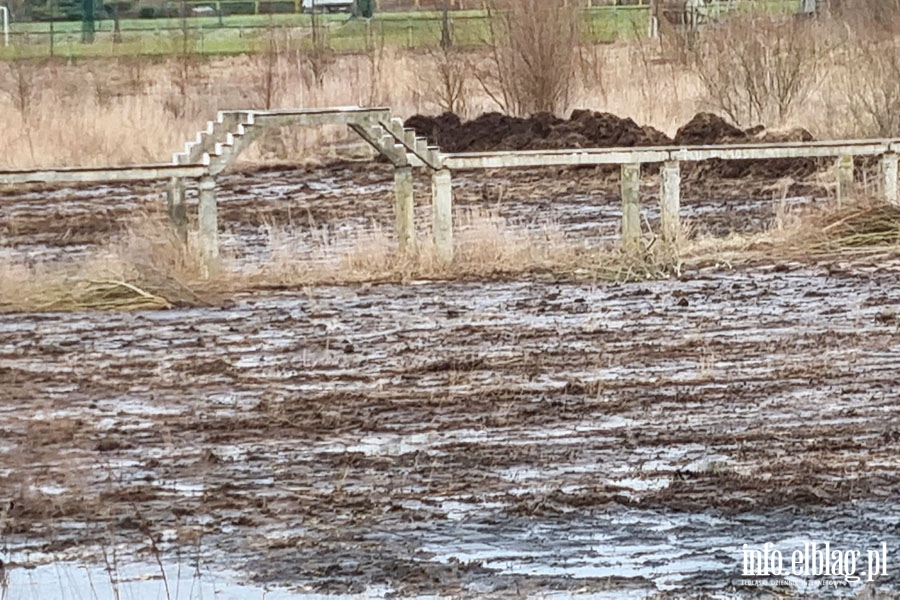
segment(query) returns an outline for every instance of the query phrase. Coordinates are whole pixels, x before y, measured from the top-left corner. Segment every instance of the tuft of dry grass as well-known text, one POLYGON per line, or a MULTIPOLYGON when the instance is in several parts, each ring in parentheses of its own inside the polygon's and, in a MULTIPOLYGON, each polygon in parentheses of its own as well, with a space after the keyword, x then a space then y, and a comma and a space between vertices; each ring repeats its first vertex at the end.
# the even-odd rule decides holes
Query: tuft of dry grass
POLYGON ((776 215, 768 230, 753 234, 734 234, 724 237, 705 237, 691 239, 681 250, 680 259, 692 267, 705 266, 718 266, 731 267, 741 264, 749 264, 779 260, 796 260, 827 259, 837 256, 895 257, 900 248, 900 206, 887 203, 883 198, 870 194, 861 194, 841 204, 833 200, 823 205, 801 208, 790 211, 776 208, 776 215))
POLYGON ((900 246, 900 206, 889 203, 880 198, 869 195, 862 195, 853 201, 840 204, 829 204, 812 212, 800 220, 802 224, 791 237, 791 242, 800 247, 805 247, 815 251, 830 252, 848 249, 900 246))
POLYGON ((47 310, 86 310, 103 309, 134 310, 168 308, 176 304, 207 304, 220 291, 218 286, 211 283, 203 284, 202 270, 196 240, 192 237, 184 247, 166 222, 157 217, 139 215, 134 218, 123 234, 81 261, 70 263, 49 263, 27 264, 13 260, 0 264, 0 311, 47 310), (205 296, 199 296, 195 289, 201 289, 205 296))

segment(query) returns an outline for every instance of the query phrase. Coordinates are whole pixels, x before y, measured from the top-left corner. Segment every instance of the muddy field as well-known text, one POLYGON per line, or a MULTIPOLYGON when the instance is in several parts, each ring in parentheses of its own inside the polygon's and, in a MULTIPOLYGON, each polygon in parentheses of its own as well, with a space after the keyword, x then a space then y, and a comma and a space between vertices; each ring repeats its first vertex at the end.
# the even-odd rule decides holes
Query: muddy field
MULTIPOLYGON (((268 229, 285 229, 295 240, 313 245, 324 238, 340 246, 342 235, 374 227, 392 229, 393 170, 385 164, 346 161, 321 167, 275 169, 224 174, 219 180, 219 217, 223 248, 237 255, 258 254, 269 244, 268 229)), ((0 256, 33 261, 72 259, 100 246, 124 229, 136 213, 161 214, 165 206, 163 186, 147 184, 94 186, 79 188, 48 189, 38 186, 0 191, 0 256)), ((461 172, 454 176, 454 205, 461 211, 494 211, 514 228, 552 226, 592 248, 616 241, 621 217, 617 174, 601 169, 538 169, 481 173, 461 172)), ((788 208, 827 200, 828 192, 811 177, 803 179, 747 179, 736 182, 686 177, 682 213, 695 235, 761 232, 770 225, 780 202, 788 208)), ((430 181, 425 175, 416 174, 417 220, 422 231, 431 222, 430 181)), ((642 194, 648 224, 658 225, 658 178, 649 173, 644 176, 642 194)), ((193 220, 196 213, 196 191, 188 190, 188 217, 193 220)))
MULTIPOLYGON (((900 269, 832 261, 819 264, 776 263, 737 270, 697 270, 669 280, 627 284, 547 282, 430 282, 333 287, 240 296, 226 306, 137 313, 20 314, 0 317, 0 558, 5 564, 7 598, 171 597, 312 598, 314 593, 367 597, 718 598, 795 594, 873 597, 862 583, 823 590, 822 579, 788 578, 794 587, 760 588, 745 584, 741 546, 770 543, 788 554, 810 540, 863 551, 887 545, 887 574, 876 581, 879 590, 900 590, 897 565, 900 542, 900 414, 896 386, 900 363, 900 269)), ((270 220, 294 225, 298 236, 391 221, 389 169, 347 165, 232 175, 224 180, 220 215, 229 243, 252 255, 270 220)), ((0 198, 8 256, 72 257, 101 243, 136 208, 159 210, 160 188, 110 188, 6 193, 0 198)), ((594 170, 574 170, 554 178, 537 171, 491 179, 460 176, 455 189, 461 208, 494 205, 513 223, 548 219, 597 246, 616 233, 615 181, 594 170)), ((736 199, 734 190, 688 186, 684 209, 710 232, 759 231, 772 219, 774 203, 759 186, 756 200, 736 199)))

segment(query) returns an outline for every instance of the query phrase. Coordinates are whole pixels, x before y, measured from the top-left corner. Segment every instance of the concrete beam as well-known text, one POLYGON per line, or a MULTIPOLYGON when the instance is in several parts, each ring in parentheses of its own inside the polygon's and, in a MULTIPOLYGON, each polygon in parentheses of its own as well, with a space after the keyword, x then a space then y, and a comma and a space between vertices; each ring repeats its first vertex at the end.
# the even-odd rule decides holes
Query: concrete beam
POLYGON ((168 183, 167 190, 167 212, 169 221, 182 243, 187 243, 187 217, 185 201, 185 188, 184 181, 179 178, 171 178, 168 183))
POLYGON ((837 198, 839 204, 845 200, 850 194, 854 181, 854 157, 851 155, 840 155, 835 163, 837 187, 837 198))
POLYGON ((307 111, 253 111, 254 124, 270 128, 286 126, 308 126, 360 124, 377 122, 380 118, 390 120, 390 111, 383 109, 354 109, 350 110, 330 109, 329 110, 307 111))
POLYGON ((394 178, 396 233, 399 251, 404 253, 412 249, 415 243, 415 228, 413 182, 412 166, 395 167, 394 178))
POLYGON ((391 107, 370 107, 348 106, 340 106, 338 107, 308 108, 296 108, 261 110, 253 109, 231 109, 220 111, 223 113, 249 113, 255 117, 280 116, 295 116, 299 115, 314 116, 327 116, 336 114, 354 116, 361 118, 369 117, 377 119, 386 118, 390 118, 391 107))
POLYGON ((676 248, 681 241, 680 210, 680 187, 681 179, 680 164, 676 161, 667 161, 661 168, 660 200, 661 232, 663 243, 672 248, 676 248))
POLYGON ((459 169, 522 168, 532 167, 557 166, 600 165, 606 164, 617 165, 636 162, 645 163, 663 162, 669 159, 669 151, 635 148, 620 148, 616 149, 593 149, 530 151, 508 151, 477 153, 441 154, 443 167, 454 170, 459 169))
POLYGON ((620 187, 623 213, 622 226, 622 246, 625 253, 631 255, 639 254, 641 243, 640 207, 640 173, 641 167, 640 163, 629 163, 621 165, 621 172, 620 187))
POLYGON ((439 261, 446 264, 451 262, 453 257, 453 233, 452 210, 452 180, 451 171, 446 168, 432 172, 433 235, 436 253, 439 261))
POLYGON ((889 145, 888 140, 850 140, 848 141, 799 142, 789 142, 769 144, 721 145, 671 149, 669 160, 688 161, 702 161, 716 158, 726 160, 760 160, 782 158, 805 158, 834 157, 842 155, 861 156, 878 156, 888 151, 889 145))
POLYGON ((591 148, 572 150, 512 151, 441 154, 442 163, 446 168, 455 169, 522 168, 548 166, 566 166, 641 163, 659 163, 671 161, 689 162, 713 159, 734 160, 758 160, 780 158, 802 158, 835 157, 842 155, 861 156, 877 156, 889 151, 891 144, 890 140, 852 140, 848 141, 806 142, 789 142, 774 144, 756 144, 679 147, 591 148))
POLYGON ((102 168, 86 167, 0 171, 0 184, 11 185, 34 183, 56 184, 61 183, 84 183, 130 181, 161 180, 172 178, 199 178, 206 174, 206 167, 199 165, 150 164, 152 165, 134 165, 102 168))
POLYGON ((198 209, 200 253, 206 277, 214 272, 219 255, 216 188, 214 177, 206 176, 199 181, 199 204, 198 209))
POLYGON ((898 197, 898 154, 892 152, 885 154, 882 158, 882 163, 883 185, 885 200, 889 203, 895 205, 900 205, 900 197, 898 197))

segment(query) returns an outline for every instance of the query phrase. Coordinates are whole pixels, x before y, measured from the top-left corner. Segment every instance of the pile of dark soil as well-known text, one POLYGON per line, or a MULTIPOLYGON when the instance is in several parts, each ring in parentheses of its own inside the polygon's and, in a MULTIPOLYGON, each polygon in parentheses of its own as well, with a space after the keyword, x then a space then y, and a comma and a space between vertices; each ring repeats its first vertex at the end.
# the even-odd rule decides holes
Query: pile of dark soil
POLYGON ((454 113, 446 113, 438 117, 412 116, 405 124, 437 145, 445 152, 472 152, 506 150, 526 150, 601 147, 669 145, 673 141, 661 132, 651 127, 642 127, 630 119, 624 119, 608 113, 575 110, 567 121, 548 113, 540 113, 528 118, 513 117, 494 112, 484 114, 471 121, 463 122, 454 113))
MULTIPOLYGON (((540 113, 527 118, 513 117, 494 112, 482 114, 474 120, 463 122, 456 114, 448 113, 435 117, 415 115, 404 123, 447 153, 469 152, 582 148, 672 146, 756 143, 774 141, 810 141, 814 138, 807 130, 797 129, 786 132, 769 132, 761 125, 744 131, 713 113, 700 113, 679 129, 673 139, 653 127, 639 125, 630 118, 622 118, 612 114, 576 109, 567 120, 548 113, 540 113)), ((692 168, 692 176, 712 176, 721 178, 807 176, 819 169, 815 159, 777 159, 765 161, 708 161, 692 168)))
MULTIPOLYGON (((710 113, 699 113, 677 131, 673 143, 678 146, 687 146, 721 144, 742 144, 774 142, 807 142, 815 140, 806 129, 798 128, 786 131, 767 131, 762 125, 745 130, 741 130, 720 117, 710 113)), ((812 175, 822 166, 817 159, 802 158, 754 160, 725 160, 715 159, 696 164, 689 173, 692 178, 712 177, 729 179, 736 178, 771 178, 788 177, 803 178, 812 175)))

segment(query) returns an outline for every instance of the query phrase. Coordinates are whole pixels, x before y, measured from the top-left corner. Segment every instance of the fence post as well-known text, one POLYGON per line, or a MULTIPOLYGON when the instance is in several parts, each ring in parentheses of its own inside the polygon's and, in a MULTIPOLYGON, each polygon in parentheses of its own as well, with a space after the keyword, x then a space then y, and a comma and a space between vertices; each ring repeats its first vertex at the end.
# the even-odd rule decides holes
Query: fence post
POLYGON ((171 178, 168 184, 167 191, 167 205, 169 222, 173 227, 179 239, 182 243, 186 243, 187 239, 187 220, 185 200, 185 188, 183 180, 179 178, 171 178))
POLYGON ((441 263, 448 263, 452 261, 453 255, 452 195, 452 179, 451 172, 447 169, 440 169, 432 173, 433 234, 435 247, 438 259, 441 263))
POLYGON ((632 255, 639 253, 641 232, 640 225, 640 200, 639 196, 641 163, 628 163, 621 166, 620 190, 621 194, 623 215, 622 220, 622 247, 626 254, 632 255))
POLYGON ((882 158, 882 167, 884 191, 885 198, 888 203, 895 205, 900 205, 900 198, 898 198, 898 154, 890 152, 885 154, 882 158))
POLYGON ((405 253, 415 244, 415 229, 413 183, 412 167, 408 166, 396 167, 394 172, 396 233, 400 252, 405 253))
POLYGON ((199 204, 198 209, 200 253, 206 277, 213 271, 219 255, 217 213, 216 186, 215 180, 212 176, 206 175, 199 180, 199 204))
POLYGON ((848 196, 854 180, 854 159, 852 155, 842 155, 837 160, 836 165, 837 195, 839 206, 847 196, 848 196))
POLYGON ((667 161, 662 165, 661 172, 660 207, 661 231, 664 244, 676 250, 681 238, 680 217, 680 165, 678 161, 667 161))

